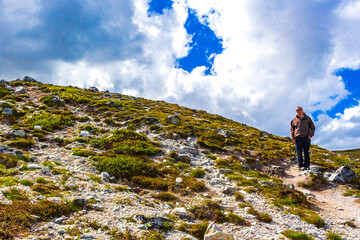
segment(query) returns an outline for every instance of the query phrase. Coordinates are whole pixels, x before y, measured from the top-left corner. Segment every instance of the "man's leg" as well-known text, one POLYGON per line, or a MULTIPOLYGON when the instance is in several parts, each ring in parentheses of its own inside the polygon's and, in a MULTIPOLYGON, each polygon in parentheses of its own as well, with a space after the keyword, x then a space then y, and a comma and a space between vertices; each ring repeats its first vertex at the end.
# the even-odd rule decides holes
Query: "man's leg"
POLYGON ((304 167, 309 168, 310 166, 310 158, 309 151, 311 143, 311 140, 307 138, 304 142, 303 149, 304 147, 304 156, 305 160, 304 163, 304 167))
POLYGON ((304 162, 302 153, 303 147, 303 142, 301 138, 297 137, 295 140, 297 154, 298 164, 299 168, 304 167, 304 162))

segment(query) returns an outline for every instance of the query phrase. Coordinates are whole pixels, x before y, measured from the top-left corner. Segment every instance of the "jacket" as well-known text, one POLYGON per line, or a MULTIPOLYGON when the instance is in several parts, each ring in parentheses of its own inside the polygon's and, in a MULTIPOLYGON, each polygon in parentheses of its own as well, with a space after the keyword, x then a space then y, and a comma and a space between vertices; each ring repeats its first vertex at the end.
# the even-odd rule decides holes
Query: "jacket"
POLYGON ((292 139, 298 137, 309 137, 309 136, 313 137, 315 132, 315 126, 313 122, 310 117, 308 117, 304 112, 304 116, 303 119, 300 119, 300 117, 296 115, 292 120, 291 123, 290 131, 291 137, 292 139))

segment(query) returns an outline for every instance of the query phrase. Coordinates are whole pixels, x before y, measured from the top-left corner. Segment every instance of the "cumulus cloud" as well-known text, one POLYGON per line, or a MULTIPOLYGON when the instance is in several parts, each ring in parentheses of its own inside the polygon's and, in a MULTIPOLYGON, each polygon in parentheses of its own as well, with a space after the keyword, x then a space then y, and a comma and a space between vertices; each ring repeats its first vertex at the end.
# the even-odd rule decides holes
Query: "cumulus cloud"
POLYGON ((112 91, 155 99, 161 99, 223 115, 284 137, 288 135, 290 119, 294 116, 296 106, 301 105, 309 114, 315 111, 323 112, 316 123, 318 130, 314 142, 330 148, 354 147, 360 141, 354 134, 358 128, 355 112, 359 112, 357 105, 332 119, 324 113, 350 94, 341 78, 333 74, 339 68, 359 69, 360 61, 359 0, 333 1, 234 0, 174 0, 171 9, 165 9, 162 14, 148 12, 150 0, 94 1, 54 1, 26 0, 18 1, 0 0, 0 12, 4 17, 0 19, 0 70, 2 78, 11 79, 19 76, 30 75, 44 82, 85 87, 94 86, 112 91), (209 26, 222 41, 224 51, 214 56, 213 75, 206 75, 206 67, 200 65, 189 73, 176 66, 176 60, 189 55, 191 38, 184 27, 190 8, 195 11, 200 21, 209 26))

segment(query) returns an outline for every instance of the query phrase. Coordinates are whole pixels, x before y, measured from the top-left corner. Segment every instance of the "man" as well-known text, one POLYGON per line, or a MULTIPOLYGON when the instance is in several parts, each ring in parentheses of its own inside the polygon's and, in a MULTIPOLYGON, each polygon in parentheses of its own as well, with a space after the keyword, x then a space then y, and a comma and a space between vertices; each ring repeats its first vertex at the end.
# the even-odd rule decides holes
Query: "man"
POLYGON ((298 165, 301 170, 306 170, 310 169, 310 161, 309 150, 311 143, 311 139, 314 135, 315 131, 315 126, 311 118, 306 115, 303 111, 302 107, 297 107, 296 110, 297 115, 292 119, 290 131, 292 140, 296 144, 296 148, 298 160, 298 165), (304 160, 303 157, 303 151, 304 153, 304 160))

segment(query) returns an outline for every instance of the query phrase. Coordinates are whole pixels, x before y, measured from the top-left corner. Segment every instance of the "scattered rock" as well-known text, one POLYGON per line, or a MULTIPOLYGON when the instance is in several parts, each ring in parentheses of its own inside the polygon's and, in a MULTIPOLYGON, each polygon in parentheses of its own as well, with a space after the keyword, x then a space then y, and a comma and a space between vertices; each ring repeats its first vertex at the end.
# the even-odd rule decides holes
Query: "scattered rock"
POLYGON ((42 169, 42 167, 40 165, 36 164, 29 164, 28 167, 28 169, 42 169))
POLYGON ((56 103, 64 103, 64 100, 62 99, 58 96, 54 95, 53 97, 52 95, 51 102, 56 103))
POLYGON ((30 82, 38 82, 36 80, 31 77, 27 76, 26 75, 23 79, 23 81, 30 82))
POLYGON ((179 178, 176 178, 176 183, 183 183, 183 179, 181 177, 177 177, 179 178))
POLYGON ((27 94, 27 92, 24 87, 16 87, 15 89, 15 93, 22 94, 27 94))
POLYGON ((99 90, 95 87, 89 87, 88 90, 92 92, 99 92, 99 90))
POLYGON ((15 137, 25 138, 24 137, 26 136, 26 132, 23 130, 11 130, 9 134, 15 137))
POLYGON ((76 207, 84 207, 90 202, 86 199, 82 198, 78 198, 73 201, 73 202, 76 207))
POLYGON ((87 131, 81 131, 80 134, 81 137, 86 137, 90 136, 90 133, 87 131))
POLYGON ((168 116, 167 119, 168 123, 175 125, 180 125, 181 120, 179 116, 175 115, 170 115, 172 116, 168 116))
POLYGON ((189 216, 185 208, 183 207, 178 207, 180 208, 176 208, 172 210, 172 213, 178 216, 183 219, 185 219, 189 218, 189 216))
POLYGON ((64 217, 60 217, 60 218, 55 219, 55 223, 58 224, 63 224, 63 223, 66 219, 64 217))
POLYGON ((234 194, 236 191, 237 190, 233 187, 227 187, 223 192, 224 194, 229 195, 234 195, 234 194))
POLYGON ((45 175, 52 175, 52 172, 50 168, 49 167, 45 167, 41 169, 41 173, 45 175))
POLYGON ((101 175, 101 180, 104 182, 109 182, 110 176, 108 172, 102 172, 101 175))
POLYGON ((4 108, 3 110, 3 114, 7 116, 9 116, 13 115, 14 111, 12 108, 4 108))
POLYGON ((219 228, 218 228, 214 222, 211 222, 208 227, 206 231, 204 236, 204 240, 233 240, 233 238, 227 234, 226 234, 219 228))
POLYGON ((329 177, 329 181, 334 182, 339 182, 341 183, 348 182, 352 179, 357 178, 357 176, 355 172, 347 166, 343 166, 338 169, 337 169, 335 173, 334 173, 329 177))
POLYGON ((116 177, 113 176, 109 178, 109 182, 112 183, 117 183, 118 181, 116 177))
POLYGON ((42 127, 38 125, 36 125, 35 127, 34 125, 34 130, 42 130, 42 127))

